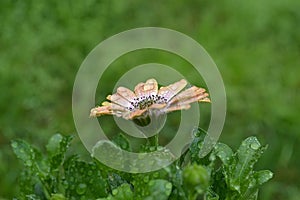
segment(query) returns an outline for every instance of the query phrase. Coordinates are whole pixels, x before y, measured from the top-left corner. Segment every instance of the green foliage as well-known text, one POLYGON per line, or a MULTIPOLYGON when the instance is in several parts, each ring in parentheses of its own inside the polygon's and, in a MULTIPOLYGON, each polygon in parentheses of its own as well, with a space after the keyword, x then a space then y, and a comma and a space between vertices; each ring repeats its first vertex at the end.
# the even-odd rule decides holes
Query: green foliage
MULTIPOLYGON (((194 146, 202 143, 206 132, 200 129, 196 133, 189 149, 183 154, 181 158, 169 166, 161 170, 142 174, 134 174, 117 171, 103 165, 99 161, 95 160, 88 162, 79 159, 77 155, 72 155, 66 156, 72 137, 58 134, 51 137, 46 147, 48 153, 44 154, 23 140, 16 140, 12 141, 11 145, 15 154, 23 163, 25 167, 19 179, 20 194, 16 197, 19 199, 31 199, 35 200, 42 199, 58 200, 71 199, 124 200, 154 200, 158 199, 162 200, 173 199, 194 200, 203 198, 211 200, 224 200, 257 199, 258 191, 262 184, 271 179, 273 174, 269 170, 254 171, 254 165, 258 160, 266 148, 266 146, 261 146, 255 137, 250 137, 244 140, 241 145, 235 153, 226 144, 218 143, 210 154, 203 158, 196 156, 199 152, 201 145, 194 146)), ((116 144, 129 148, 129 143, 123 135, 115 137, 116 144)))
POLYGON ((16 154, 18 158, 22 160, 26 168, 22 173, 22 175, 19 180, 20 190, 20 198, 25 199, 30 196, 33 199, 76 199, 80 196, 85 196, 88 200, 96 196, 105 196, 107 192, 105 187, 106 183, 102 177, 100 170, 97 167, 95 163, 88 163, 78 160, 78 156, 74 155, 66 158, 66 152, 72 139, 70 136, 64 136, 57 134, 52 136, 46 146, 47 150, 47 154, 42 156, 41 152, 40 152, 23 140, 14 140, 11 145, 15 154, 16 154))
MULTIPOLYGON (((300 62, 299 56, 300 48, 300 0, 266 0, 238 1, 226 0, 217 2, 206 0, 175 1, 167 0, 163 1, 111 0, 60 1, 54 0, 41 1, 35 0, 0 0, 0 30, 0 111, 0 198, 11 199, 16 192, 15 186, 20 166, 9 145, 12 139, 21 138, 40 147, 44 140, 54 132, 75 133, 75 127, 73 122, 71 98, 74 79, 79 66, 90 51, 101 41, 122 31, 137 27, 152 26, 171 28, 190 36, 202 45, 215 61, 221 73, 226 88, 228 108, 226 122, 220 141, 236 148, 242 139, 257 134, 263 143, 268 143, 270 147, 257 167, 272 169, 276 175, 271 183, 265 186, 259 198, 265 200, 276 199, 283 200, 300 198, 300 136, 299 132, 300 104, 299 86, 300 62)), ((201 79, 187 62, 177 56, 159 51, 143 50, 124 55, 111 64, 110 68, 100 80, 106 85, 99 89, 95 99, 99 104, 112 90, 119 77, 126 71, 137 65, 147 63, 161 63, 173 67, 184 75, 193 84, 202 86, 201 79)), ((164 143, 171 138, 179 118, 169 115, 170 123, 166 127, 164 143)), ((105 132, 114 133, 121 132, 114 124, 113 120, 103 118, 100 123, 104 124, 105 132)), ((207 126, 209 119, 209 112, 202 114, 205 109, 201 107, 201 127, 207 126)), ((84 154, 85 150, 74 144, 73 148, 84 154)), ((206 160, 200 160, 204 166, 210 162, 206 160)))

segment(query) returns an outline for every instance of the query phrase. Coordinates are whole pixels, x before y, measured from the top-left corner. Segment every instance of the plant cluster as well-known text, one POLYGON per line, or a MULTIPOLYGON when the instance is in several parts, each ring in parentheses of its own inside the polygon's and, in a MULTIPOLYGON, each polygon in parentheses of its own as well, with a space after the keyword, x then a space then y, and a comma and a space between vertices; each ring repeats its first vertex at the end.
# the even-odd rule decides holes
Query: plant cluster
MULTIPOLYGON (((206 133, 201 129, 197 129, 194 134, 194 138, 192 142, 179 159, 167 167, 159 170, 147 173, 128 173, 115 170, 104 165, 94 158, 90 162, 80 160, 78 155, 67 155, 67 151, 73 136, 65 136, 58 134, 53 135, 46 146, 46 155, 31 145, 22 140, 14 140, 11 144, 14 152, 19 159, 22 160, 25 166, 19 177, 19 193, 16 199, 30 199, 34 200, 43 199, 57 200, 72 199, 122 200, 139 199, 143 199, 150 200, 154 199, 165 200, 169 199, 190 200, 194 199, 219 200, 235 200, 239 199, 252 200, 257 199, 259 188, 262 184, 268 181, 273 175, 271 171, 267 170, 255 171, 254 166, 267 147, 261 145, 255 137, 250 137, 244 140, 236 152, 233 152, 231 148, 225 144, 221 143, 217 143, 213 150, 203 159, 198 156, 200 150, 206 133)), ((121 133, 113 140, 115 144, 123 148, 129 148, 129 142, 121 133)))

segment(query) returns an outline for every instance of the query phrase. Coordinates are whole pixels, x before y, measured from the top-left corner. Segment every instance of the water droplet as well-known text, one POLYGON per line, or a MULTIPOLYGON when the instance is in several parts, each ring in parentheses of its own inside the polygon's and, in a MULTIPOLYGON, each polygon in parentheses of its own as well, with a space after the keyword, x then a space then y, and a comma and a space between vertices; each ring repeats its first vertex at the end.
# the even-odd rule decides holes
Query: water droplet
POLYGON ((155 172, 153 175, 154 178, 158 178, 159 174, 158 172, 155 172))
POLYGON ((68 183, 65 179, 65 181, 63 181, 63 186, 66 190, 69 186, 68 183))
POLYGON ((83 195, 83 197, 82 195, 80 199, 82 200, 86 200, 87 199, 85 195, 83 195))
POLYGON ((161 151, 165 149, 164 148, 163 146, 158 146, 157 149, 157 151, 161 151))
POLYGON ((261 146, 257 143, 252 143, 250 146, 252 149, 256 150, 261 146))
POLYGON ((87 185, 85 183, 82 183, 78 184, 78 185, 76 189, 77 194, 79 194, 80 195, 85 193, 87 188, 87 185))
POLYGON ((25 162, 27 166, 32 166, 32 164, 31 160, 28 160, 25 162))
POLYGON ((165 187, 168 191, 169 190, 172 188, 172 184, 170 183, 166 183, 165 187))
POLYGON ((153 186, 154 185, 154 181, 150 181, 149 184, 149 186, 153 186))
POLYGON ((118 189, 114 189, 113 191, 112 189, 112 193, 114 196, 118 194, 118 189))
POLYGON ((200 133, 196 130, 195 132, 194 130, 194 135, 195 137, 199 137, 200 135, 200 133))
POLYGON ((198 142, 197 146, 198 146, 199 149, 201 149, 203 145, 203 142, 198 142))
POLYGON ((151 146, 149 149, 151 152, 154 152, 156 148, 156 147, 151 146))
POLYGON ((13 148, 17 148, 18 147, 18 143, 16 142, 12 142, 12 144, 11 144, 13 148))
POLYGON ((148 182, 149 180, 149 176, 145 176, 143 179, 144 182, 148 182))
POLYGON ((74 190, 75 189, 75 185, 71 185, 70 188, 70 190, 74 190))
POLYGON ((240 186, 236 184, 233 184, 233 187, 236 189, 234 190, 240 191, 240 186))

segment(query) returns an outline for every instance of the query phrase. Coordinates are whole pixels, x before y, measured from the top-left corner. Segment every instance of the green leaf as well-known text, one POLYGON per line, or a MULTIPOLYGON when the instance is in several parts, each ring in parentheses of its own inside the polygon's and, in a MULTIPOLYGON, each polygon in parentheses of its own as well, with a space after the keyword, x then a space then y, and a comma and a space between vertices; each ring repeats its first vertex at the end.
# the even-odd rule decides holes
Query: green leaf
POLYGON ((112 194, 105 198, 99 198, 96 200, 132 200, 134 199, 134 195, 133 192, 132 192, 129 184, 124 183, 124 184, 121 185, 113 190, 112 189, 112 194))
POLYGON ((183 183, 182 170, 176 167, 175 168, 172 172, 172 178, 173 188, 170 199, 179 199, 186 200, 187 198, 186 194, 183 188, 183 183))
POLYGON ((43 162, 40 152, 34 148, 26 142, 22 140, 14 140, 11 144, 13 150, 15 154, 19 159, 23 161, 25 167, 21 173, 21 175, 19 178, 19 183, 21 194, 21 196, 25 196, 29 195, 29 196, 25 198, 31 199, 40 199, 40 197, 44 197, 47 193, 41 182, 43 180, 47 177, 48 173, 42 170, 43 162))
POLYGON ((50 200, 67 200, 67 198, 62 194, 55 194, 51 195, 51 196, 50 200))
POLYGON ((273 177, 273 173, 271 171, 267 170, 260 170, 262 171, 254 172, 253 172, 252 176, 251 174, 251 178, 246 191, 242 196, 241 198, 246 200, 251 199, 255 200, 256 199, 257 199, 258 194, 258 190, 261 185, 269 180, 273 177))
POLYGON ((240 146, 235 155, 234 160, 229 167, 230 171, 229 170, 230 178, 229 182, 230 184, 230 188, 235 190, 239 192, 243 192, 242 189, 247 189, 248 187, 250 176, 252 172, 255 163, 256 163, 267 147, 263 147, 258 141, 256 137, 250 137, 246 139, 245 139, 240 146))
POLYGON ((115 189, 116 188, 125 183, 127 183, 127 181, 122 177, 118 174, 117 173, 111 172, 112 173, 108 173, 108 183, 111 190, 115 189))
POLYGON ((190 143, 189 151, 190 155, 191 163, 203 164, 205 165, 209 163, 211 162, 208 159, 208 157, 202 158, 199 157, 199 153, 201 148, 202 148, 204 141, 204 139, 207 133, 206 131, 200 128, 198 128, 194 130, 194 138, 191 144, 190 143))
POLYGON ((74 156, 65 162, 64 166, 65 174, 65 178, 63 182, 63 185, 65 189, 65 194, 68 199, 73 198, 77 199, 83 196, 86 198, 97 198, 107 196, 107 187, 108 187, 106 182, 103 178, 99 169, 94 162, 90 163, 78 160, 78 157, 74 156))
POLYGON ((270 180, 273 176, 273 173, 271 171, 267 170, 263 170, 255 172, 253 176, 256 181, 256 185, 255 183, 256 186, 261 185, 265 183, 270 180))
POLYGON ((63 139, 63 136, 60 134, 56 134, 52 136, 49 140, 47 145, 46 146, 47 152, 48 150, 49 155, 54 155, 58 153, 59 151, 60 144, 63 139))
POLYGON ((213 154, 211 155, 214 155, 220 158, 220 160, 224 163, 222 164, 228 165, 233 154, 233 152, 231 148, 225 144, 221 143, 217 143, 215 147, 214 148, 213 154))
POLYGON ((60 134, 55 134, 50 138, 48 143, 46 146, 49 156, 49 160, 51 169, 57 169, 62 163, 64 159, 65 155, 65 153, 67 150, 73 137, 71 136, 63 136, 60 134))
POLYGON ((36 154, 36 150, 30 145, 26 142, 22 140, 15 140, 13 141, 12 141, 11 145, 15 154, 19 159, 23 161, 24 165, 30 168, 32 168, 35 162, 36 154))
POLYGON ((163 200, 167 200, 171 193, 172 189, 172 183, 166 180, 161 179, 158 179, 154 180, 150 180, 145 189, 145 192, 146 194, 143 199, 148 200, 158 200, 156 199, 163 200))
POLYGON ((124 135, 120 133, 121 134, 119 134, 112 139, 113 143, 114 143, 120 147, 121 149, 129 151, 131 150, 130 144, 128 140, 124 135))
POLYGON ((219 195, 210 189, 206 192, 205 197, 205 199, 208 200, 219 200, 219 195))

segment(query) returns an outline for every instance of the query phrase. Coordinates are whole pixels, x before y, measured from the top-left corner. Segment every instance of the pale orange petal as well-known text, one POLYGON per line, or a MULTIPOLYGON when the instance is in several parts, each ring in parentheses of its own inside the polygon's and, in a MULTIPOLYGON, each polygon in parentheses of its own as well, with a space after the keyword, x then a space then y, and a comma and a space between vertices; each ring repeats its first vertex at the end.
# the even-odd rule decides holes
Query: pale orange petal
POLYGON ((190 108, 191 107, 190 104, 185 104, 183 105, 174 105, 166 108, 168 109, 165 110, 167 113, 170 112, 178 110, 186 110, 190 108))
POLYGON ((172 100, 168 103, 172 104, 176 104, 178 103, 183 104, 190 103, 198 101, 202 101, 201 102, 205 99, 206 100, 205 102, 210 99, 206 98, 209 96, 205 89, 203 88, 199 88, 195 86, 193 86, 183 91, 177 95, 172 98, 172 100))
POLYGON ((201 102, 205 102, 210 103, 211 102, 210 98, 204 98, 198 101, 201 102))
POLYGON ((146 112, 147 110, 148 109, 144 109, 140 110, 136 110, 131 112, 126 116, 123 117, 126 119, 132 119, 136 117, 140 116, 146 112))
POLYGON ((127 111, 128 112, 130 111, 119 105, 113 103, 107 102, 103 102, 102 105, 104 106, 99 106, 92 109, 91 108, 90 117, 96 117, 104 115, 115 115, 119 117, 126 115, 127 111))
POLYGON ((130 101, 129 101, 122 96, 118 93, 114 93, 116 94, 110 95, 108 96, 107 99, 114 103, 119 105, 125 108, 130 109, 128 108, 133 108, 133 107, 130 101))
POLYGON ((152 95, 156 95, 158 91, 158 85, 156 80, 154 79, 150 79, 145 82, 147 83, 140 83, 135 87, 134 91, 137 97, 147 97, 152 95))
POLYGON ((117 93, 127 100, 131 102, 133 102, 136 97, 137 96, 133 93, 135 92, 133 92, 127 88, 123 87, 118 87, 117 89, 117 93))
POLYGON ((142 96, 143 94, 143 90, 145 83, 139 83, 135 86, 134 91, 135 95, 138 97, 142 96))
POLYGON ((168 105, 164 103, 160 103, 162 104, 154 104, 150 106, 149 105, 149 109, 162 109, 166 107, 168 105))
POLYGON ((202 94, 197 96, 191 97, 193 98, 184 99, 180 101, 170 104, 170 106, 177 105, 181 105, 190 104, 196 102, 210 102, 209 99, 208 97, 207 99, 208 94, 206 93, 204 94, 202 94))
POLYGON ((112 114, 112 111, 107 107, 109 106, 99 106, 97 107, 96 107, 92 109, 91 109, 90 113, 90 117, 97 117, 103 115, 107 115, 112 114))
POLYGON ((187 81, 183 79, 175 83, 165 87, 161 87, 158 92, 158 95, 163 97, 168 101, 174 96, 180 92, 187 84, 187 81))

